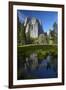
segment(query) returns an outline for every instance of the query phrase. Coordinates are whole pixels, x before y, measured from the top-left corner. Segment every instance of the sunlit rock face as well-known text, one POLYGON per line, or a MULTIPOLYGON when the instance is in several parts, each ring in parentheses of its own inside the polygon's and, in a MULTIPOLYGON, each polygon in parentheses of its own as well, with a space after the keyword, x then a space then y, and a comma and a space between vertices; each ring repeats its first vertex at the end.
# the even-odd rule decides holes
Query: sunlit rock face
POLYGON ((31 38, 38 38, 39 34, 43 33, 42 25, 41 24, 40 20, 39 20, 34 17, 31 18, 31 19, 27 17, 26 18, 24 24, 25 28, 26 26, 25 33, 30 35, 31 38))
POLYGON ((38 23, 35 18, 32 18, 31 22, 30 33, 30 37, 33 38, 38 38, 38 23))

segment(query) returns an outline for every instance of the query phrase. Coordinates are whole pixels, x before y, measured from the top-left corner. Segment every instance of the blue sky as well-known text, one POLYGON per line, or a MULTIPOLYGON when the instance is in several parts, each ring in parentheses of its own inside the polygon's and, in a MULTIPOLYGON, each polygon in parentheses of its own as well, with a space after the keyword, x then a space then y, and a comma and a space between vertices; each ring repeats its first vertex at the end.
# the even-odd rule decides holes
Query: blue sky
POLYGON ((41 21, 42 25, 44 31, 47 32, 48 32, 50 28, 51 30, 54 22, 58 23, 58 13, 54 11, 55 12, 51 11, 35 11, 31 10, 33 11, 29 10, 17 10, 17 14, 19 18, 19 21, 22 22, 24 21, 26 17, 30 17, 30 18, 34 17, 39 20, 41 21))

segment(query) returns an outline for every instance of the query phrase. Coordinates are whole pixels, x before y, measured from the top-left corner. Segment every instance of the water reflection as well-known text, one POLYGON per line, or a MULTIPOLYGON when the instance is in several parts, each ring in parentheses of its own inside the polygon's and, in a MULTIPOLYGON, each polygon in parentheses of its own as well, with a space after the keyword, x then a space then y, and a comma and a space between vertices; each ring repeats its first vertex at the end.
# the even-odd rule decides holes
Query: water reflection
POLYGON ((48 55, 44 58, 40 58, 39 60, 38 55, 38 54, 34 52, 32 53, 28 56, 22 55, 21 58, 19 56, 18 61, 18 80, 23 79, 33 79, 46 78, 56 78, 57 76, 57 56, 54 56, 50 54, 46 54, 48 55))

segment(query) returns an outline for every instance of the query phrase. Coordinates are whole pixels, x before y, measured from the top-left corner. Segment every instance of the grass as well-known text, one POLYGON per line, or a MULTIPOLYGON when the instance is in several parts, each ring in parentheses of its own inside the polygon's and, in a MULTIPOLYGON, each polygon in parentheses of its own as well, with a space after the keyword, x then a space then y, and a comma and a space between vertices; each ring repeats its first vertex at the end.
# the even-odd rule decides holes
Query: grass
POLYGON ((31 51, 30 50, 34 51, 40 49, 46 50, 51 49, 49 50, 53 49, 57 49, 57 45, 24 45, 22 46, 17 46, 18 50, 21 51, 25 51, 23 52, 27 51, 31 51))
POLYGON ((45 56, 49 53, 53 54, 53 55, 57 54, 57 45, 22 45, 24 46, 19 46, 17 47, 17 51, 19 58, 22 54, 24 56, 25 54, 25 57, 29 56, 30 54, 34 52, 35 53, 37 53, 39 59, 44 57, 45 56))

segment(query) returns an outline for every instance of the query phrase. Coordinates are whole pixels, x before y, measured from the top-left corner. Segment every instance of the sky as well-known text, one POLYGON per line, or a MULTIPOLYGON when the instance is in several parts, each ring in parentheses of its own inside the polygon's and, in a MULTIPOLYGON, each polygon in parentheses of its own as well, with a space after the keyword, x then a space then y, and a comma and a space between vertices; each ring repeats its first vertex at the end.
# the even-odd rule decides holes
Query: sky
POLYGON ((41 21, 43 29, 44 32, 48 32, 50 30, 48 29, 53 29, 53 24, 54 22, 58 23, 58 12, 52 11, 35 11, 31 10, 33 11, 29 10, 17 10, 17 14, 19 18, 19 21, 22 23, 25 19, 26 17, 30 17, 30 18, 34 17, 39 20, 41 21))

